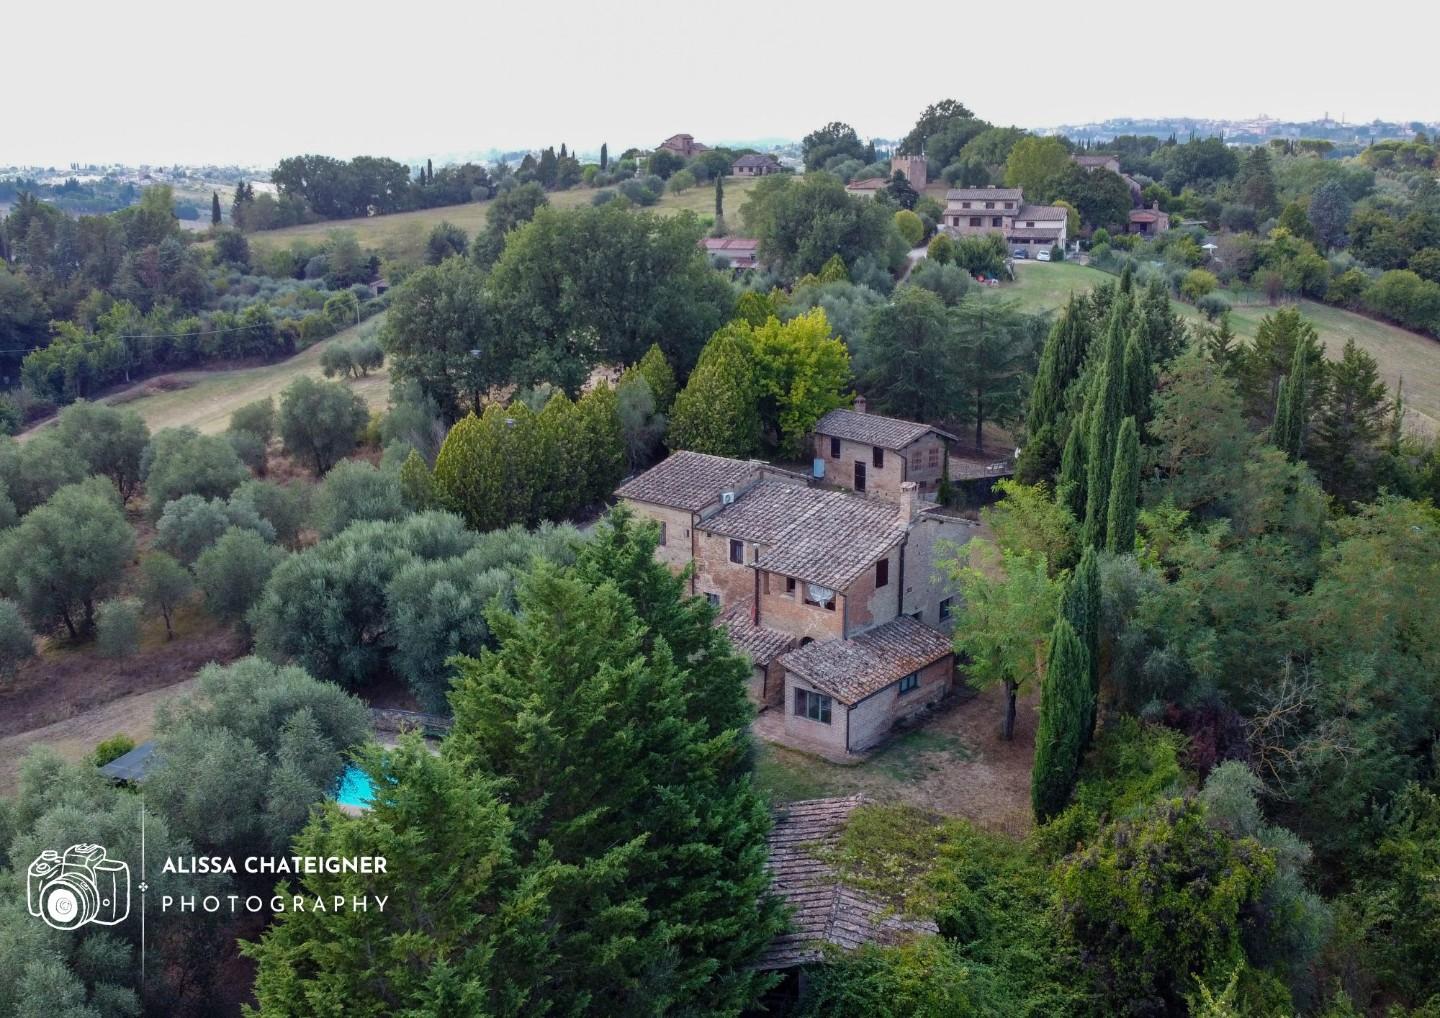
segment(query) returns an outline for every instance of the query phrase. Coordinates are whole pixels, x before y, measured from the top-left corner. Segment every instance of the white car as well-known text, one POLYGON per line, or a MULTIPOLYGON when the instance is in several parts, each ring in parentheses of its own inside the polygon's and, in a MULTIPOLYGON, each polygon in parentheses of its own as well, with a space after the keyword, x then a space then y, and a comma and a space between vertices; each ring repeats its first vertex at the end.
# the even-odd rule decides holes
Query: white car
POLYGON ((1051 259, 1051 254, 1049 250, 1040 250, 1035 255, 1035 260, 1043 262, 1049 262, 1051 259))

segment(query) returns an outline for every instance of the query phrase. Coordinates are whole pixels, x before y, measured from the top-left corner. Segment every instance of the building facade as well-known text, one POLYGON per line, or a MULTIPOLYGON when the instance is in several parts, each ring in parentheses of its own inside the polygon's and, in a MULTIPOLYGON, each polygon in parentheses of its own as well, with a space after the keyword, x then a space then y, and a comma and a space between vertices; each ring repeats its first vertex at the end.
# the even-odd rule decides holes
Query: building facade
POLYGON ((901 172, 916 191, 923 191, 928 181, 928 166, 926 157, 922 155, 896 155, 891 158, 891 172, 901 172))
POLYGON ((947 232, 963 236, 999 233, 1011 249, 1048 248, 1052 246, 1064 247, 1067 241, 1068 211, 1060 206, 1026 204, 1021 188, 1002 188, 992 186, 981 188, 953 188, 946 193, 947 204, 942 223, 947 232))
POLYGON ((736 159, 731 166, 731 175, 745 177, 763 176, 781 172, 782 166, 774 156, 768 155, 747 154, 736 159))
POLYGON ((914 481, 923 495, 938 490, 947 454, 947 443, 955 437, 931 426, 868 413, 864 397, 857 397, 854 410, 834 410, 822 417, 813 430, 813 447, 816 476, 858 492, 899 499, 904 482, 914 481))
POLYGON ((680 452, 621 487, 617 494, 640 515, 660 524, 662 541, 656 556, 676 572, 689 568, 691 592, 714 603, 731 641, 752 663, 750 694, 761 707, 782 710, 786 738, 831 754, 859 753, 881 741, 890 728, 943 697, 953 685, 954 659, 946 629, 956 590, 940 573, 938 555, 973 538, 975 523, 940 513, 920 499, 916 482, 904 482, 895 501, 813 485, 807 478, 757 462, 680 452), (852 662, 861 679, 838 681, 837 662, 852 662), (811 647, 836 645, 822 654, 811 647))
POLYGON ((709 150, 709 146, 697 142, 691 134, 680 133, 670 136, 656 148, 669 151, 686 159, 709 150))

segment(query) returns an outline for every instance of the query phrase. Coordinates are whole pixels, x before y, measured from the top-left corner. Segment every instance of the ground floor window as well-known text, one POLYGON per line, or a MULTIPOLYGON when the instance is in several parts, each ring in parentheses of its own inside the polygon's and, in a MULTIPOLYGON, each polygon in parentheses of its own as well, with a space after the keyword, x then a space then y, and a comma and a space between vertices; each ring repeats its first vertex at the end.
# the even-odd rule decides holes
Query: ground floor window
POLYGON ((705 595, 707 602, 712 606, 719 606, 720 602, 720 597, 718 593, 710 592, 706 592, 705 595))
POLYGON ((832 698, 809 690, 797 689, 795 693, 795 714, 829 725, 832 721, 832 698))
POLYGON ((901 679, 899 683, 899 693, 902 695, 919 688, 919 672, 912 672, 901 679))
POLYGON ((951 619, 953 612, 953 598, 947 597, 939 601, 939 618, 942 622, 951 619))

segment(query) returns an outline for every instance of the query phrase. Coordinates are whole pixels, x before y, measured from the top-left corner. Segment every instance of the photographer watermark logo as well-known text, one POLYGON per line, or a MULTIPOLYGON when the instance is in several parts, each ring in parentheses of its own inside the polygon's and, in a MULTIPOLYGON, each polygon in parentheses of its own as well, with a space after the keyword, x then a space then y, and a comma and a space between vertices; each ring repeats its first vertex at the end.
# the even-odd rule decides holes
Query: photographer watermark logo
POLYGON ((31 863, 27 875, 28 911, 54 929, 72 930, 89 923, 113 926, 128 918, 130 905, 130 874, 128 864, 107 857, 106 849, 96 844, 74 844, 62 854, 47 849, 31 863))

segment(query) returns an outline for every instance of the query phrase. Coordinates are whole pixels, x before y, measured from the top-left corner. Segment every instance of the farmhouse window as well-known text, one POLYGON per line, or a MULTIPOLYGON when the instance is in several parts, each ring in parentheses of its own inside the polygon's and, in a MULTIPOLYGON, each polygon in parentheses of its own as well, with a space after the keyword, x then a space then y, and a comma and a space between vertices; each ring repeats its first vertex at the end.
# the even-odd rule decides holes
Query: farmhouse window
POLYGON ((792 595, 795 593, 796 587, 796 579, 792 577, 787 577, 785 589, 787 594, 792 595))
POLYGON ((982 223, 981 217, 975 216, 969 218, 969 225, 972 227, 979 227, 982 223))
POLYGON ((876 574, 875 585, 877 589, 888 585, 889 575, 889 559, 885 558, 879 560, 876 564, 876 574))
POLYGON ((928 466, 932 469, 940 467, 940 451, 938 447, 931 447, 928 452, 928 466))
POLYGON ((835 610, 835 592, 831 589, 814 584, 806 583, 804 598, 805 603, 831 611, 835 610))
POLYGON ((659 537, 658 544, 661 546, 665 546, 667 541, 667 528, 665 522, 661 521, 659 525, 659 537))
POLYGON ((877 446, 872 448, 872 462, 874 467, 878 469, 883 468, 884 464, 884 452, 883 448, 877 446))
POLYGON ((899 694, 903 695, 918 688, 920 683, 918 672, 912 672, 901 679, 899 683, 899 694))
POLYGON ((841 440, 837 437, 830 437, 830 457, 837 460, 841 455, 841 440))
POLYGON ((731 539, 729 543, 729 561, 736 564, 743 564, 744 558, 744 545, 743 541, 731 539))
POLYGON ((795 693, 795 714, 827 725, 832 723, 832 701, 831 697, 807 690, 797 689, 795 693))
POLYGON ((946 597, 939 602, 939 618, 942 622, 951 619, 953 612, 953 597, 946 597))

